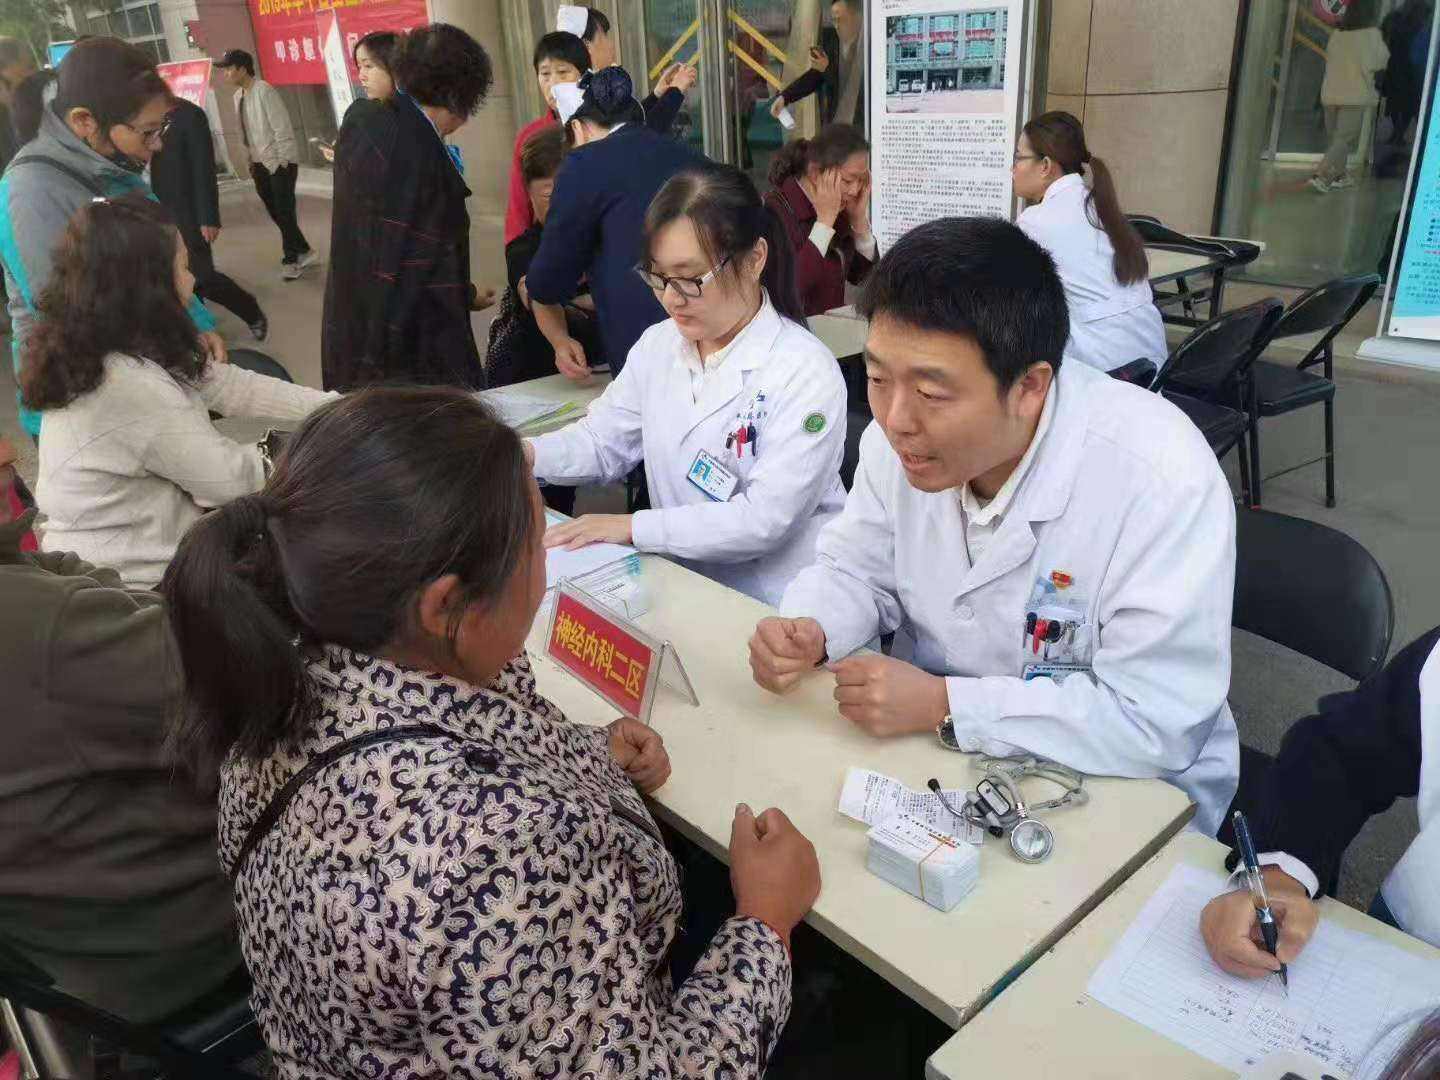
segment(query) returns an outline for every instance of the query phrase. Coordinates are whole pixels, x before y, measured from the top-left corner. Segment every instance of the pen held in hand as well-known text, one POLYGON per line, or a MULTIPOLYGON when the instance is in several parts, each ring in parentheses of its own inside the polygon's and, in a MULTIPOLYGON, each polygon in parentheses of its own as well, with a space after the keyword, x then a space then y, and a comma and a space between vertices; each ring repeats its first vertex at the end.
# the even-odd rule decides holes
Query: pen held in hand
MULTIPOLYGON (((1235 836, 1245 870, 1246 878, 1256 910, 1262 939, 1266 950, 1278 959, 1278 927, 1269 903, 1258 862, 1258 856, 1243 812, 1236 810, 1232 817, 1235 836)), ((1288 967, 1281 961, 1278 973, 1287 997, 1288 995, 1288 967)))

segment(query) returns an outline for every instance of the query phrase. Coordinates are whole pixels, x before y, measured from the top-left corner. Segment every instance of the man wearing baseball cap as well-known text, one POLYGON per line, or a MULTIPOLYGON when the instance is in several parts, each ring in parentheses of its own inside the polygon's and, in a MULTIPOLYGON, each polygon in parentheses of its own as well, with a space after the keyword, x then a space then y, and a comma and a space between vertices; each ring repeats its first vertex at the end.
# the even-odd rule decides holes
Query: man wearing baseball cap
POLYGON ((254 57, 243 49, 230 49, 216 64, 229 84, 236 87, 234 102, 240 121, 242 140, 250 159, 250 172, 257 192, 280 231, 283 245, 282 278, 293 281, 319 260, 299 228, 296 216, 295 190, 299 159, 297 139, 282 97, 274 87, 257 77, 254 57))

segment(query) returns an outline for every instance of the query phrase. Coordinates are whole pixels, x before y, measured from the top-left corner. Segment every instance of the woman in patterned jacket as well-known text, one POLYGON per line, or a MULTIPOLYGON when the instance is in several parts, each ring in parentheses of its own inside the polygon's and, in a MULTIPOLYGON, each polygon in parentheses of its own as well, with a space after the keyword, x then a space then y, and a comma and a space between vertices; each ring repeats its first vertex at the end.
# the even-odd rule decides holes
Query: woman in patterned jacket
POLYGON ((790 1010, 789 934, 819 892, 814 850, 780 811, 737 808, 730 853, 737 914, 722 925, 686 983, 673 989, 665 961, 682 910, 678 873, 640 796, 666 782, 670 762, 657 733, 626 719, 602 730, 571 723, 538 693, 523 643, 545 589, 542 502, 515 434, 469 396, 445 389, 369 389, 320 409, 297 432, 264 489, 207 515, 187 536, 163 583, 188 693, 174 744, 192 763, 223 755, 219 809, 220 861, 233 878, 243 952, 255 984, 253 1004, 281 1077, 355 1077, 760 1077, 790 1010))

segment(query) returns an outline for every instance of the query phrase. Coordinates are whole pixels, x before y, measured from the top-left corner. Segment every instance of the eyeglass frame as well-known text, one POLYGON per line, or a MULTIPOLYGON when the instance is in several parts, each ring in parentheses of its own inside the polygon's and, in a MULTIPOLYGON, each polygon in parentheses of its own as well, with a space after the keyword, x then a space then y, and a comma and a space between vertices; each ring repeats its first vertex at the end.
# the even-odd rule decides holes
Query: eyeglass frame
POLYGON ((638 264, 632 269, 651 290, 660 296, 673 284, 679 296, 688 300, 699 299, 703 294, 704 286, 714 280, 725 267, 733 260, 733 256, 726 256, 719 264, 700 277, 671 277, 657 273, 642 265, 638 264), (682 285, 690 285, 695 290, 693 294, 686 292, 682 285), (662 283, 657 289, 653 280, 658 280, 662 283))
POLYGON ((163 139, 173 125, 173 121, 168 116, 158 127, 149 132, 145 132, 128 122, 118 122, 115 126, 122 126, 128 128, 148 144, 153 140, 163 143, 163 139))

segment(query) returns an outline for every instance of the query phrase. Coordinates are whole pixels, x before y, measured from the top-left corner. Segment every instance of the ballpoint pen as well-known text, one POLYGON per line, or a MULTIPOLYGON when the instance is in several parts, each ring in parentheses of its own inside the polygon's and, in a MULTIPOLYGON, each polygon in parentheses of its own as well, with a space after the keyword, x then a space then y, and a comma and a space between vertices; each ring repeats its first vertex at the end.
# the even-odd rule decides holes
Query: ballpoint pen
MULTIPOLYGON (((1234 831, 1252 898, 1256 911, 1262 937, 1266 950, 1277 957, 1278 928, 1269 904, 1253 840, 1243 813, 1237 810, 1232 817, 1234 831)), ((1288 997, 1288 974, 1286 965, 1282 962, 1278 974, 1288 997)))

